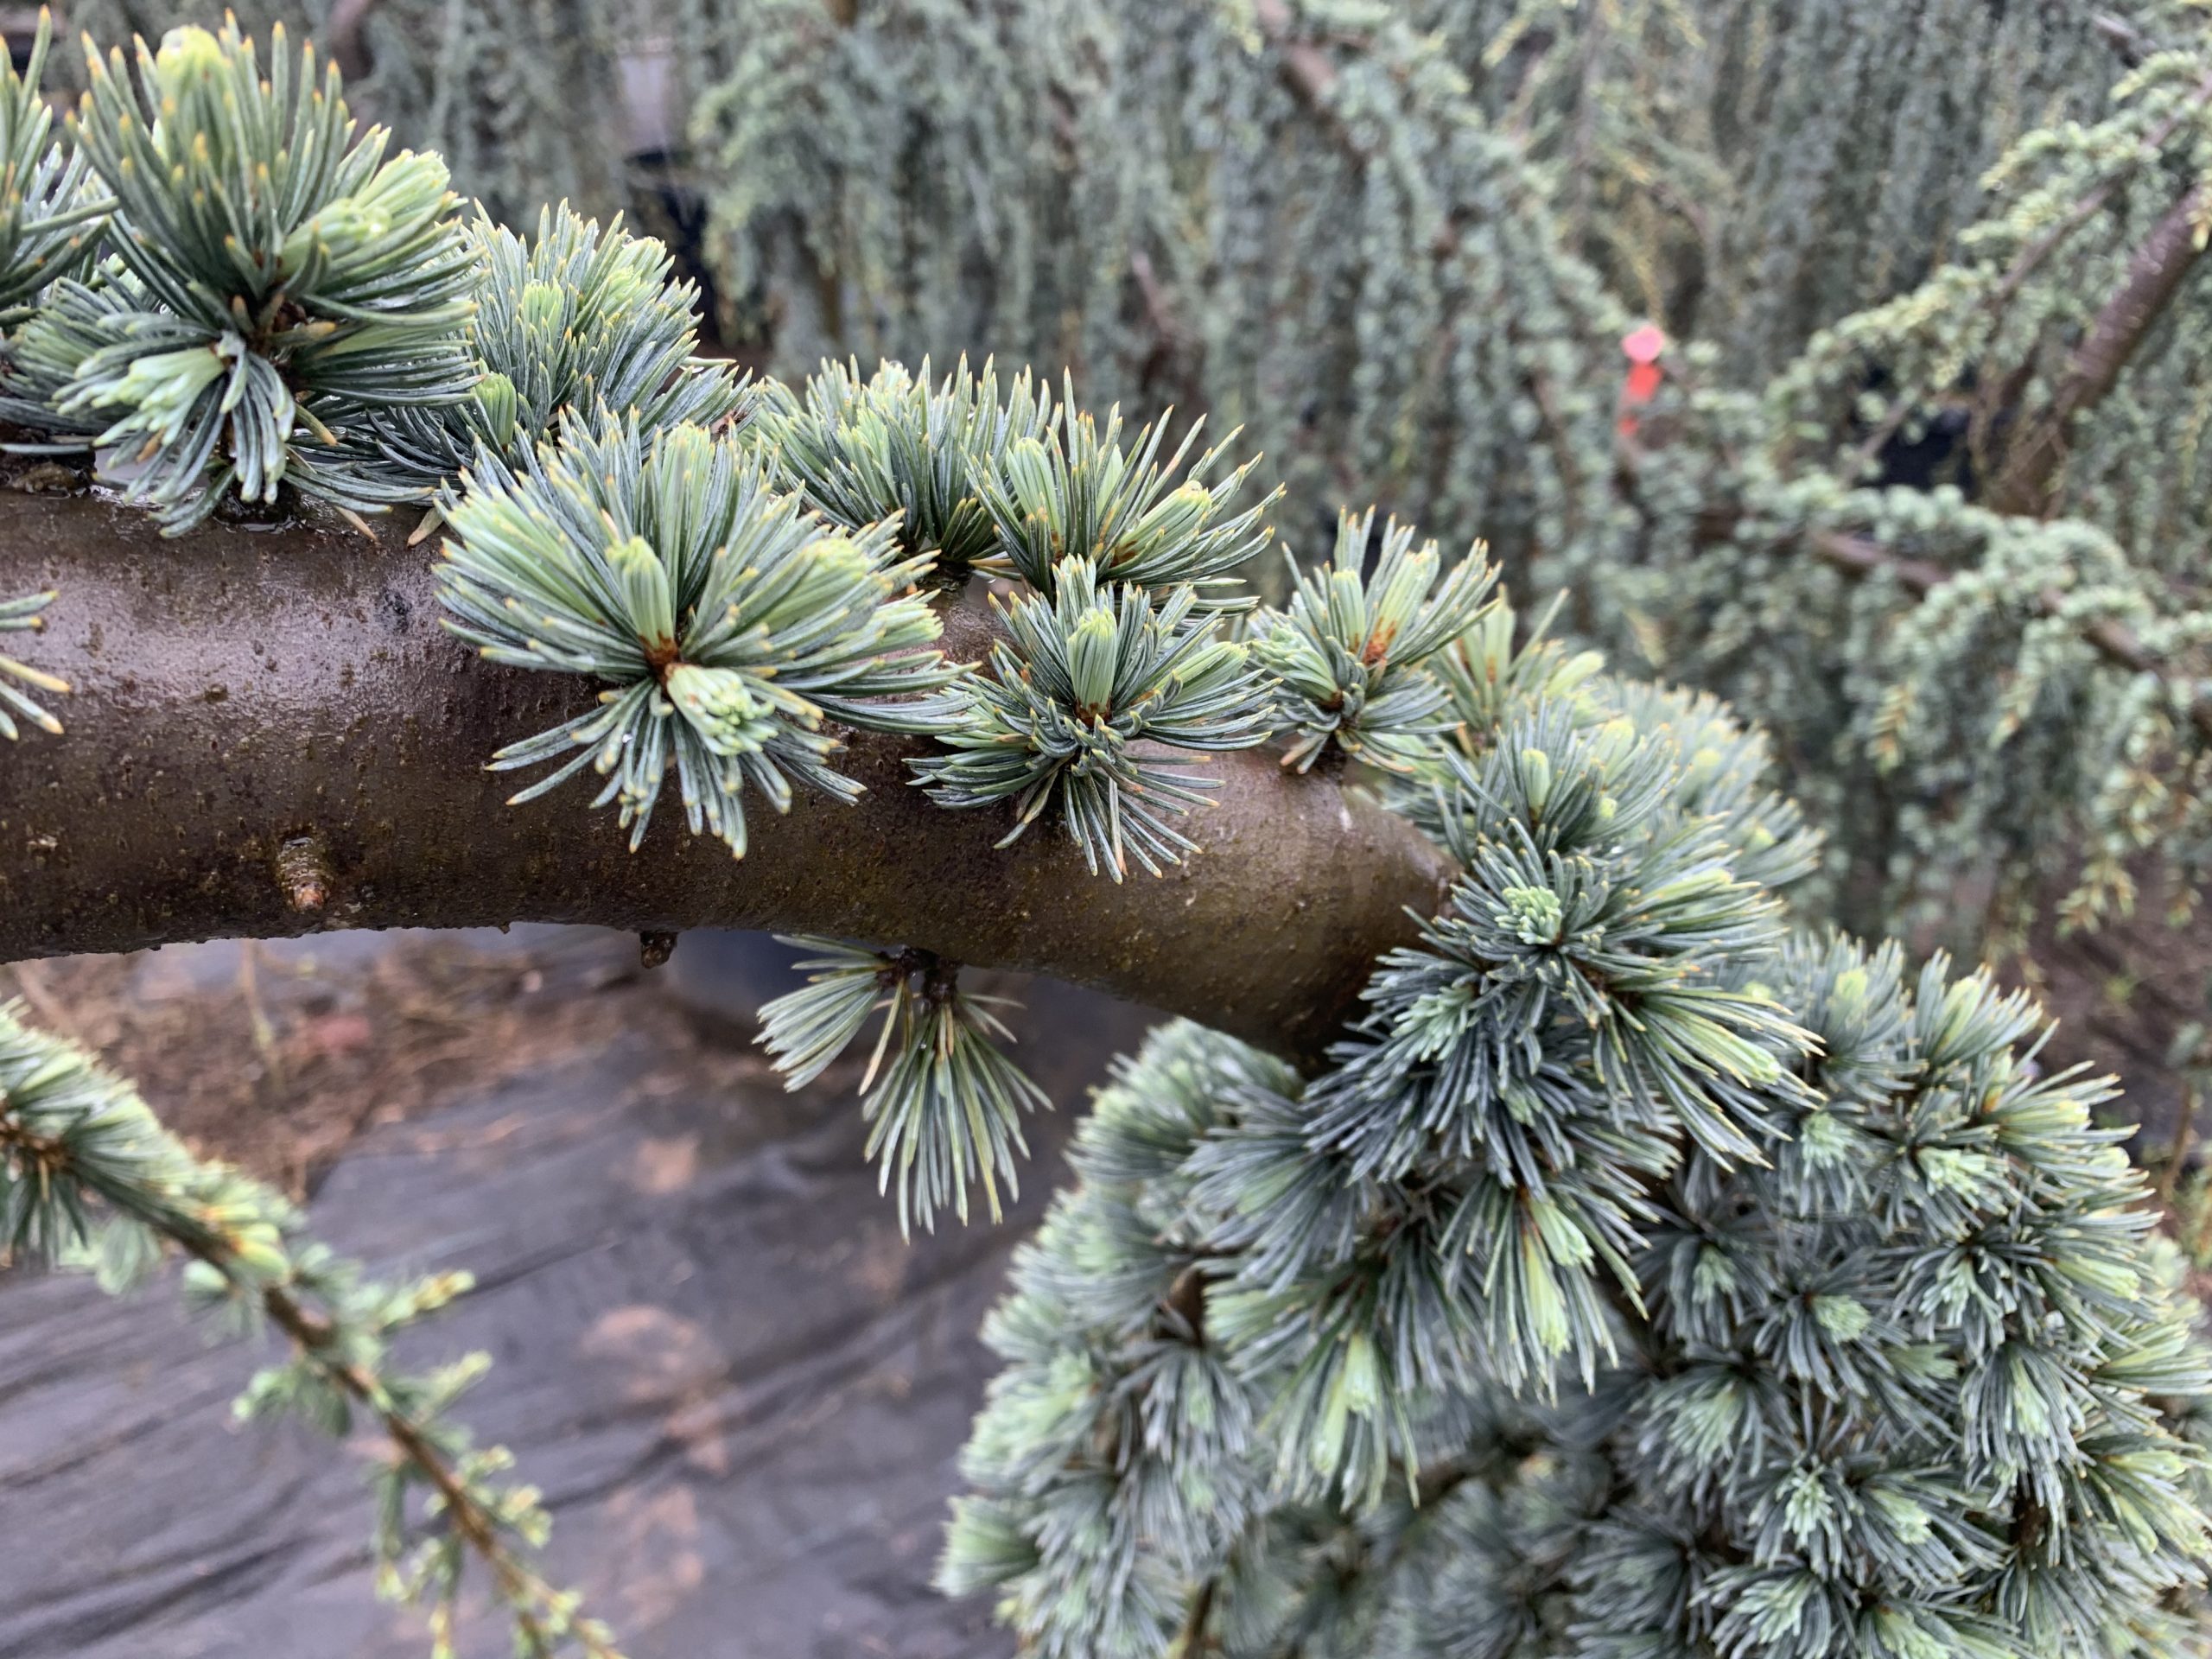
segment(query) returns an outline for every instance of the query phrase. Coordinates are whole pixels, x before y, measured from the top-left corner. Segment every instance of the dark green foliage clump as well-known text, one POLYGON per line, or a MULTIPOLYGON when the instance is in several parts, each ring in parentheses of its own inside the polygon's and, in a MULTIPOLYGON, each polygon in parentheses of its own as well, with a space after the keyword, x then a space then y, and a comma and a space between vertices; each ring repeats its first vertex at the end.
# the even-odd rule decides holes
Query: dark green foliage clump
POLYGON ((134 57, 87 51, 86 90, 63 149, 46 147, 48 117, 35 85, 45 35, 28 76, 0 81, 0 141, 10 181, 0 200, 0 322, 13 324, 0 365, 0 415, 54 451, 92 451, 99 476, 181 531, 232 497, 265 509, 290 492, 359 512, 429 499, 481 456, 515 465, 568 414, 620 410, 646 428, 741 421, 749 397, 729 367, 698 361, 695 290, 674 279, 666 250, 560 210, 542 213, 534 240, 456 217, 442 159, 405 150, 388 157, 386 132, 353 121, 333 67, 318 73, 312 49, 295 59, 276 29, 265 70, 252 42, 227 22, 219 32, 179 27, 134 57))
POLYGON ((42 289, 82 264, 86 248, 97 238, 97 226, 113 204, 88 187, 88 164, 81 153, 67 152, 50 142, 52 115, 39 90, 50 41, 50 22, 42 12, 25 68, 18 74, 11 55, 0 67, 0 326, 19 321, 42 289))
POLYGON ((1478 546, 1446 574, 1434 542, 1415 550, 1412 528, 1387 524, 1372 574, 1365 567, 1374 528, 1372 513, 1341 518, 1331 563, 1306 572, 1291 560, 1292 595, 1283 614, 1269 617, 1257 635, 1255 656, 1277 683, 1281 717, 1297 734, 1284 762, 1304 772, 1331 748, 1387 770, 1405 770, 1427 752, 1433 740, 1454 728, 1446 690, 1434 677, 1410 671, 1456 642, 1480 618, 1496 580, 1478 546))
POLYGON ((865 1155, 880 1160, 882 1188, 897 1180, 902 1234, 914 1217, 933 1231, 935 1214, 949 1206, 963 1224, 969 1218, 968 1184, 980 1183, 992 1221, 1001 1219, 999 1184, 1018 1197, 1018 1160, 1027 1155, 1020 1117, 1051 1103, 997 1046, 1012 1036, 994 1010, 1007 1000, 962 990, 957 967, 926 951, 883 952, 805 935, 783 942, 820 953, 795 965, 810 975, 807 987, 763 1005, 760 1040, 794 1090, 817 1079, 844 1051, 876 1012, 884 1018, 860 1088, 870 1130, 865 1155))
POLYGON ((1071 385, 1056 423, 1047 423, 1041 435, 1016 437, 980 476, 985 499, 996 524, 1001 563, 1043 594, 1053 592, 1064 565, 1080 560, 1101 579, 1154 590, 1191 586, 1209 606, 1236 607, 1236 573, 1266 545, 1265 504, 1231 512, 1249 467, 1208 482, 1222 451, 1215 448, 1187 460, 1199 434, 1195 425, 1164 458, 1165 423, 1147 427, 1125 448, 1118 409, 1110 412, 1103 426, 1076 406, 1071 385))

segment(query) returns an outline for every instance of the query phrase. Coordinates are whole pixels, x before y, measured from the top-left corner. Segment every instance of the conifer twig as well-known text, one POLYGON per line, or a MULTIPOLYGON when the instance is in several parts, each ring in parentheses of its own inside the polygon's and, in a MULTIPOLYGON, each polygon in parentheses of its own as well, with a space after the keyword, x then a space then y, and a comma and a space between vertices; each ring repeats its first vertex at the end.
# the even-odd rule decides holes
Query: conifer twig
MULTIPOLYGON (((336 1352, 339 1333, 332 1320, 312 1311, 282 1286, 266 1285, 258 1290, 261 1306, 271 1322, 289 1338, 298 1354, 375 1417, 397 1457, 417 1471, 432 1488, 450 1525, 493 1576, 502 1601, 510 1608, 524 1654, 554 1653, 559 1637, 537 1610, 572 1602, 569 1592, 556 1589, 506 1544, 499 1521, 475 1488, 433 1444, 431 1430, 397 1405, 383 1381, 361 1365, 344 1361, 336 1352)), ((170 1240, 186 1254, 236 1283, 235 1258, 221 1248, 194 1236, 173 1234, 170 1240)), ((588 1619, 574 1627, 580 1650, 592 1659, 622 1659, 608 1636, 588 1619)))
POLYGON ((255 1312, 289 1340, 291 1361, 260 1370, 236 1402, 240 1417, 289 1408, 340 1433, 351 1405, 373 1414, 394 1455, 378 1482, 377 1549, 384 1594, 428 1603, 435 1659, 449 1659, 464 1557, 472 1554, 487 1569, 523 1659, 549 1659, 571 1650, 591 1659, 620 1659, 608 1630, 579 1612, 580 1598, 548 1583, 514 1544, 539 1545, 550 1524, 535 1490, 495 1480, 511 1459, 502 1448, 476 1448, 443 1411, 482 1369, 480 1357, 420 1377, 388 1370, 388 1337, 467 1291, 469 1275, 447 1273, 404 1285, 381 1284, 302 1235, 299 1213, 273 1189, 225 1165, 198 1160, 162 1127, 130 1085, 101 1071, 77 1046, 26 1027, 10 1007, 0 1008, 0 1249, 59 1263, 90 1258, 107 1289, 126 1289, 170 1246, 191 1261, 185 1287, 194 1301, 251 1330, 255 1312), (410 1483, 429 1489, 429 1535, 410 1543, 405 1498, 410 1483))

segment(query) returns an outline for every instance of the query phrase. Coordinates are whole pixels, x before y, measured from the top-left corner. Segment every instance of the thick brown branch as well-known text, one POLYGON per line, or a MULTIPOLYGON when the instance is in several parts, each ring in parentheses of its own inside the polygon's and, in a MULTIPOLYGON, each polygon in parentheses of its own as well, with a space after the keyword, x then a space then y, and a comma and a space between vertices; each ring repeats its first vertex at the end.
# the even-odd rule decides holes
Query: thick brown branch
POLYGON ((487 665, 440 629, 428 549, 405 550, 395 523, 374 543, 338 524, 257 531, 215 526, 165 543, 146 517, 95 499, 17 496, 0 503, 0 593, 58 589, 36 660, 73 683, 61 737, 36 734, 0 754, 0 959, 347 927, 582 921, 644 931, 713 925, 804 930, 927 948, 966 963, 1038 970, 1196 1019, 1310 1063, 1348 1015, 1376 954, 1412 937, 1407 910, 1433 911, 1448 875, 1444 856, 1402 822, 1325 780, 1287 777, 1264 752, 1217 759, 1219 804, 1188 821, 1201 849, 1184 869, 1117 886, 1088 874, 1071 842, 1047 824, 1001 850, 1007 815, 938 809, 906 781, 913 741, 858 735, 842 763, 869 791, 855 806, 804 796, 785 818, 749 798, 753 845, 743 861, 685 830, 672 787, 639 854, 580 782, 520 808, 504 804, 518 778, 483 770, 493 750, 588 708, 595 688, 575 677, 487 665), (299 902, 310 849, 315 904, 299 902))

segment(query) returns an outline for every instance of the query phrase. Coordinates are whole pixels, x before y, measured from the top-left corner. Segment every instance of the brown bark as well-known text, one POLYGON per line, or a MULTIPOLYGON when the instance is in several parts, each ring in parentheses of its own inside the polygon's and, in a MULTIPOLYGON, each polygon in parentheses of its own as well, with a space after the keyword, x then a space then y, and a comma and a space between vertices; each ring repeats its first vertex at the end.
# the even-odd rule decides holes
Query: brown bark
POLYGON ((367 16, 374 9, 378 0, 334 0, 322 31, 329 57, 349 84, 365 79, 374 68, 363 36, 367 16))
POLYGON ((753 847, 743 861, 685 830, 672 785, 639 855, 581 779, 521 808, 504 804, 522 778, 483 769, 494 750, 587 708, 597 688, 577 677, 488 665, 440 628, 429 548, 406 550, 394 522, 374 542, 332 522, 260 531, 218 524, 165 542, 145 516, 91 498, 0 498, 0 593, 58 589, 46 632, 22 652, 72 683, 60 738, 35 733, 0 755, 0 959, 136 948, 213 937, 278 937, 329 928, 582 921, 648 932, 708 926, 802 930, 926 948, 962 962, 1045 972, 1212 1025, 1310 1064, 1347 1016, 1377 954, 1414 936, 1407 908, 1432 912, 1449 877, 1445 857, 1407 824, 1330 781, 1287 776, 1267 752, 1216 758, 1219 804, 1186 821, 1201 849, 1183 869, 1116 885, 1087 873, 1072 843, 1048 822, 1003 850, 1007 811, 948 812, 909 785, 903 763, 918 741, 856 734, 842 764, 869 791, 854 806, 804 795, 785 818, 749 798, 753 847))
POLYGON ((1278 51, 1281 74, 1289 88, 1308 108, 1318 113, 1325 111, 1332 95, 1338 73, 1325 50, 1318 43, 1296 33, 1296 23, 1285 0, 1257 0, 1253 12, 1262 35, 1278 51))

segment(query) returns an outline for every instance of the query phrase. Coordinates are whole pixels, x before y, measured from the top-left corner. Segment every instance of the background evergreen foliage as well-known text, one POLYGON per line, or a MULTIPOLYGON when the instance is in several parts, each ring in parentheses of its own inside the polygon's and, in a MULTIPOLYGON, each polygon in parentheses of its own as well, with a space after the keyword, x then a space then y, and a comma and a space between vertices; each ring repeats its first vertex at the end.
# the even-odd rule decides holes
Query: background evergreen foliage
MULTIPOLYGON (((1357 773, 1449 853, 1459 879, 1421 940, 1378 963, 1361 1020, 1314 1077, 1195 1026, 1166 1027, 1097 1100, 1063 1195, 988 1333, 1007 1365, 977 1426, 943 1568, 1047 1654, 1895 1656, 2183 1654, 2202 1639, 2206 1361, 2140 1178, 2094 1116, 2110 1084, 2041 1065, 2042 1017, 1989 979, 1822 929, 1822 913, 1910 927, 1969 874, 1993 879, 1953 931, 2017 929, 2054 871, 2081 920, 2126 905, 2146 850, 2191 882, 2204 855, 2202 283, 2142 304, 2146 268, 2194 261, 2212 217, 2212 10, 2176 0, 2097 14, 1930 0, 1230 3, 1214 6, 706 3, 663 16, 471 8, 441 32, 396 0, 339 46, 376 64, 363 92, 510 216, 520 180, 601 206, 702 168, 706 253, 726 326, 757 330, 777 358, 993 351, 1068 378, 845 367, 754 391, 697 355, 693 293, 658 245, 557 209, 528 238, 457 217, 442 162, 359 134, 315 60, 198 29, 101 60, 57 149, 26 82, 0 83, 2 414, 183 527, 239 500, 434 505, 449 626, 497 661, 596 681, 598 708, 487 759, 553 767, 518 802, 591 769, 639 847, 671 770, 690 830, 746 849, 745 796, 856 791, 833 763, 841 726, 930 738, 912 773, 938 804, 1074 841, 1098 874, 1179 863, 1212 753, 1281 740, 1284 766, 1357 773), (948 661, 928 592, 995 582, 988 661, 948 661), (1623 339, 1641 315, 1673 333, 1656 396, 1624 385, 1623 339), (1460 545, 1484 532, 1540 622, 1519 625, 1481 550, 1447 569, 1412 517, 1460 545), (1294 554, 1278 608, 1239 578, 1278 532, 1294 554), (1961 439, 1945 479, 1905 481, 1910 448, 1948 424, 1961 439), (1713 697, 1611 677, 1618 664, 1727 692, 1777 750, 1713 697), (580 141, 573 109, 621 110, 639 131, 580 141), (1205 453, 1172 398, 1243 429, 1205 453)), ((393 1586, 444 1609, 473 1551, 534 1653, 608 1642, 526 1564, 543 1517, 442 1415, 474 1370, 388 1376, 380 1341, 454 1288, 379 1289, 307 1244, 274 1197, 185 1155, 118 1082, 0 1017, 0 1213, 10 1249, 131 1279, 166 1242, 195 1260, 194 1292, 279 1326, 295 1350, 248 1400, 375 1414, 399 1453, 379 1502, 393 1586)), ((768 1011, 765 1040, 795 1080, 818 1075, 881 1012, 864 1108, 904 1224, 1013 1182, 1022 1112, 1042 1103, 948 962, 811 940, 817 980, 768 1011)), ((0 658, 0 698, 37 724, 59 683, 0 658)), ((0 628, 36 626, 39 594, 0 607, 0 628)))

